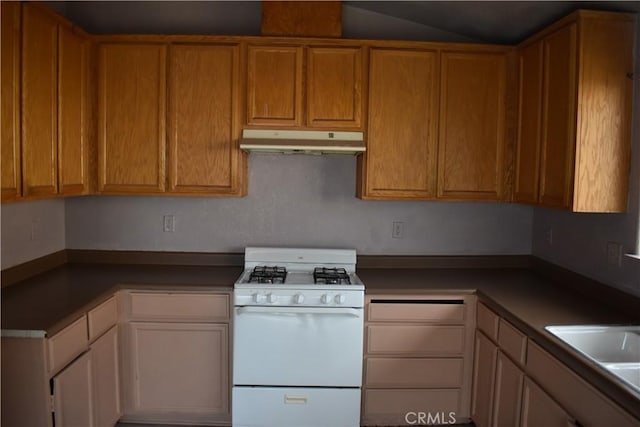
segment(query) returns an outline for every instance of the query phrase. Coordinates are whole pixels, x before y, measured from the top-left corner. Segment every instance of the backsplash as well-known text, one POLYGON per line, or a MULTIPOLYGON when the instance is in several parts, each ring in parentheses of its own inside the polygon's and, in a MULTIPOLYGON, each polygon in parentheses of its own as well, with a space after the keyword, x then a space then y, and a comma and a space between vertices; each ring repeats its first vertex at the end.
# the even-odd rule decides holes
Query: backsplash
POLYGON ((143 197, 104 196, 67 199, 66 240, 68 249, 87 249, 225 252, 241 252, 247 245, 264 245, 356 248, 362 254, 468 255, 473 254, 529 254, 531 250, 532 209, 527 206, 498 203, 413 202, 363 201, 355 198, 355 156, 264 155, 252 154, 249 158, 249 196, 242 198, 143 197), (164 215, 173 215, 175 219, 175 232, 163 232, 164 215), (403 238, 392 238, 393 221, 404 223, 403 238))

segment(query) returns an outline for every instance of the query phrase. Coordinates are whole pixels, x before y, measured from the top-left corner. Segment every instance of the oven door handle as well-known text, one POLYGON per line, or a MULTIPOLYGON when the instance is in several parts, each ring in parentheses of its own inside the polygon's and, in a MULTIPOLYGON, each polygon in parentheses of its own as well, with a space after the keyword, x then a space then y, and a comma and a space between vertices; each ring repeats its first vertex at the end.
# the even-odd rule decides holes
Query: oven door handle
POLYGON ((245 314, 258 314, 281 315, 287 315, 287 316, 300 314, 323 315, 339 315, 355 317, 362 317, 363 309, 359 309, 346 307, 283 307, 245 306, 236 307, 236 311, 238 315, 245 314))

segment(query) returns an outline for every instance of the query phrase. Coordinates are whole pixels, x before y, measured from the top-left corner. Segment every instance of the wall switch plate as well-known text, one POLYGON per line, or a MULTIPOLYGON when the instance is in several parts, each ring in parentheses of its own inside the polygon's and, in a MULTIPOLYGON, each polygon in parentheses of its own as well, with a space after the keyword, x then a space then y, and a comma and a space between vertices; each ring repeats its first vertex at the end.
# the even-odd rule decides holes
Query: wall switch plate
POLYGON ((175 230, 175 216, 173 215, 164 215, 163 218, 163 232, 174 232, 175 230))
POLYGON ((616 242, 607 242, 607 264, 610 265, 620 267, 622 263, 622 245, 616 242))
POLYGON ((552 228, 548 228, 545 232, 544 238, 545 242, 549 247, 553 246, 553 230, 552 228))
POLYGON ((40 239, 41 230, 40 229, 40 223, 38 220, 34 220, 31 222, 30 235, 30 240, 32 241, 36 241, 40 239))
POLYGON ((392 238, 397 239, 402 239, 404 236, 404 222, 398 221, 394 221, 393 224, 392 234, 392 238))

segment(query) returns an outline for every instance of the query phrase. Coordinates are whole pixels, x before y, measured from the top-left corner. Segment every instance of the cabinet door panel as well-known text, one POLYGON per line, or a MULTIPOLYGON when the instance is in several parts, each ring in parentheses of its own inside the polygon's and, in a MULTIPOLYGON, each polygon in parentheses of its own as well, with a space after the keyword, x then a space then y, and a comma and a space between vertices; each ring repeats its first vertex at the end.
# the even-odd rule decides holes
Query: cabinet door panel
POLYGON ((433 51, 415 51, 384 49, 372 49, 370 57, 369 110, 367 151, 364 155, 364 190, 362 196, 366 198, 427 199, 435 197, 437 135, 437 86, 438 82, 437 53, 433 51))
POLYGON ((228 326, 221 324, 197 324, 149 323, 131 322, 129 326, 129 382, 126 415, 135 415, 175 422, 197 419, 201 421, 216 419, 216 415, 228 414, 228 326))
POLYGON ((519 53, 519 91, 520 95, 519 108, 519 118, 518 139, 516 155, 516 173, 514 195, 514 200, 520 202, 537 203, 539 192, 539 172, 542 104, 543 52, 543 42, 537 42, 522 49, 519 53))
POLYGON ((302 124, 302 47, 288 46, 248 46, 247 121, 249 125, 281 125, 298 126, 302 124))
POLYGON ((494 396, 494 384, 497 355, 497 346, 490 341, 485 335, 478 331, 476 333, 473 375, 474 375, 473 384, 472 407, 472 418, 476 426, 481 427, 487 427, 491 425, 491 419, 494 396))
POLYGON ((72 427, 85 426, 89 427, 93 426, 92 409, 93 400, 91 374, 92 366, 90 352, 86 352, 72 363, 53 379, 54 391, 55 427, 72 427))
POLYGON ((0 113, 0 125, 1 155, 2 166, 0 170, 1 176, 1 197, 3 201, 17 199, 21 194, 21 185, 20 124, 20 13, 21 6, 19 2, 2 1, 0 5, 1 10, 0 15, 1 22, 0 29, 1 56, 0 63, 1 68, 0 75, 1 82, 0 91, 1 100, 0 113))
POLYGON ((100 49, 99 114, 99 188, 101 192, 164 192, 165 182, 165 46, 150 44, 102 44, 100 49))
POLYGON ((169 91, 169 134, 170 190, 177 192, 200 192, 226 194, 239 193, 242 169, 241 162, 243 158, 237 144, 239 133, 238 119, 239 115, 239 45, 175 45, 170 48, 169 91))
POLYGON ((576 24, 571 24, 547 37, 544 42, 544 75, 541 160, 540 195, 540 202, 545 205, 561 207, 571 207, 574 161, 576 117, 575 113, 576 91, 576 24))
POLYGON ((499 351, 497 357, 495 385, 494 401, 492 419, 492 426, 503 427, 519 426, 520 421, 521 399, 524 374, 505 354, 499 351))
POLYGON ((438 198, 499 200, 504 197, 503 179, 504 161, 506 58, 505 54, 467 53, 443 52, 442 59, 440 98, 440 118, 438 180, 438 198))
POLYGON ((528 378, 525 378, 524 383, 521 423, 521 427, 537 427, 541 426, 550 427, 567 427, 572 425, 571 420, 567 413, 547 394, 528 378))
POLYGON ((60 194, 81 194, 86 192, 87 180, 87 144, 85 128, 86 66, 88 42, 70 28, 60 25, 58 36, 58 142, 58 185, 60 194))
POLYGON ((93 407, 95 427, 101 427, 113 426, 121 416, 118 352, 118 338, 117 327, 114 326, 91 345, 93 380, 93 391, 94 403, 93 407))
POLYGON ((56 106, 57 88, 57 21, 39 6, 24 3, 23 8, 22 71, 22 153, 23 195, 30 196, 53 195, 57 193, 57 110, 56 106))
POLYGON ((312 127, 341 128, 361 128, 361 118, 362 52, 360 48, 332 48, 310 47, 308 51, 307 84, 307 107, 308 113, 307 124, 312 127))

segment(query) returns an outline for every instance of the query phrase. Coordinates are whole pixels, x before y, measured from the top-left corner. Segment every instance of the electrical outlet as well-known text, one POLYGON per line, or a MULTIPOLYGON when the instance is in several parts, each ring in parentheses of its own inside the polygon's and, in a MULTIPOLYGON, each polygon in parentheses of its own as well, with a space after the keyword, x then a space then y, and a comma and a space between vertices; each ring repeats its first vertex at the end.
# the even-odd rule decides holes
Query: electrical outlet
POLYGON ((397 239, 402 239, 404 236, 404 222, 398 221, 394 221, 393 224, 392 234, 392 238, 397 239))
POLYGON ((608 265, 620 267, 622 263, 622 245, 616 242, 607 242, 607 263, 608 265))
POLYGON ((545 232, 545 234, 544 238, 546 243, 549 247, 553 246, 553 230, 552 228, 548 228, 545 232))
POLYGON ((163 218, 163 232, 175 232, 175 216, 173 215, 164 215, 163 218))
POLYGON ((40 239, 41 230, 40 227, 40 222, 37 220, 33 220, 31 223, 30 236, 30 240, 32 241, 36 241, 40 239))

